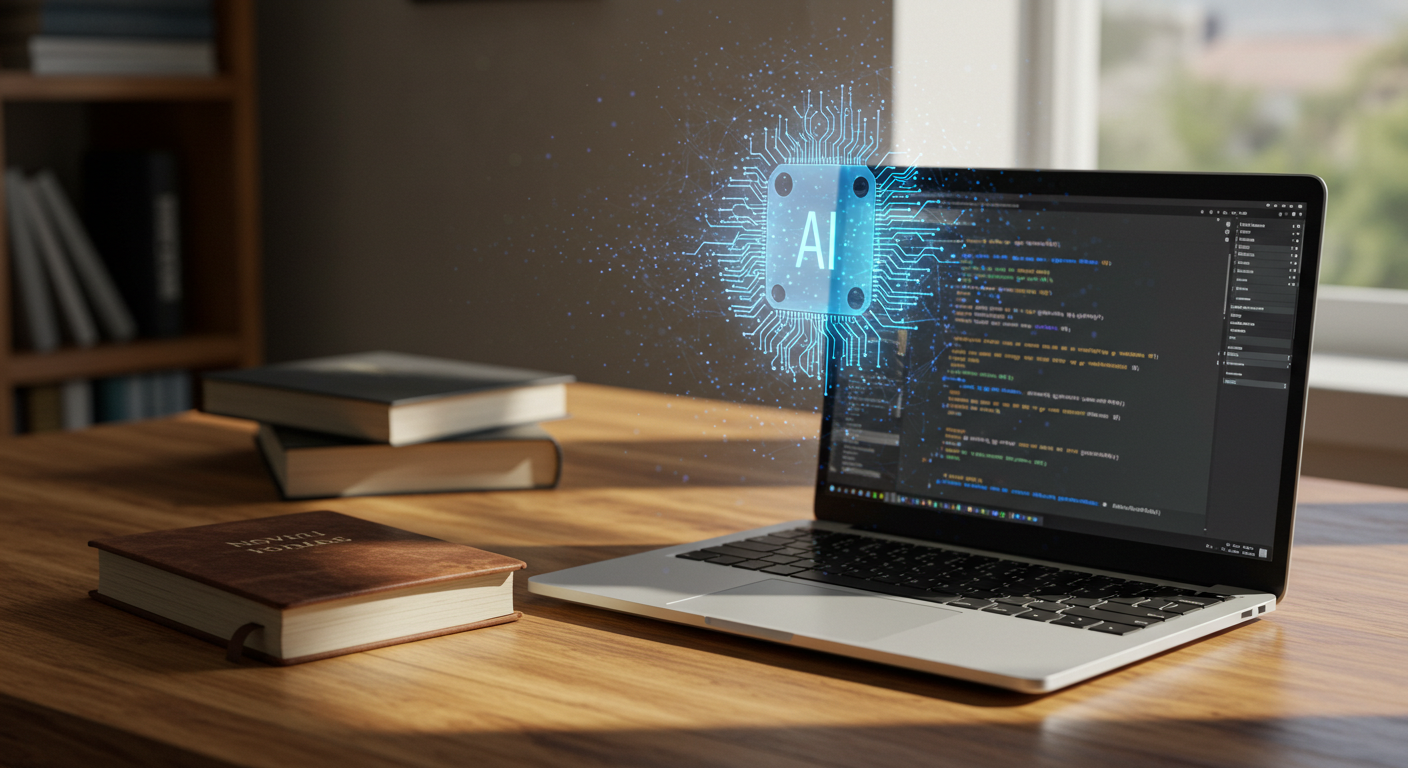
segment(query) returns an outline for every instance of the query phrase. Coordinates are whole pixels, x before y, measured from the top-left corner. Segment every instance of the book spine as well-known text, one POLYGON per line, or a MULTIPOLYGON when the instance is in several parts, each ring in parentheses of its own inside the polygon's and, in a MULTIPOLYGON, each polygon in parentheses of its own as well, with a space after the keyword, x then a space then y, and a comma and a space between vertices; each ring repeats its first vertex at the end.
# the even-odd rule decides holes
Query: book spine
POLYGON ((43 7, 38 32, 43 35, 151 38, 194 39, 211 38, 214 33, 214 20, 209 10, 182 10, 135 7, 123 8, 98 6, 87 4, 49 3, 43 7))
POLYGON ((151 184, 152 256, 155 267, 155 285, 158 335, 177 336, 183 331, 182 322, 184 293, 183 286, 180 220, 180 211, 174 155, 154 152, 149 158, 151 184))
POLYGON ((85 429, 93 424, 93 392, 91 382, 85 379, 74 379, 62 383, 62 425, 64 430, 73 431, 85 429))
POLYGON ((85 214, 92 240, 136 319, 140 335, 148 337, 178 337, 183 329, 184 294, 183 290, 180 217, 175 156, 165 152, 91 152, 85 164, 85 214))
POLYGON ((179 409, 177 401, 177 390, 179 386, 177 371, 164 371, 157 374, 158 386, 158 411, 157 415, 165 417, 178 413, 179 409))
POLYGON ((7 218, 13 247, 11 251, 18 295, 24 310, 23 316, 18 318, 32 348, 37 351, 46 352, 56 349, 59 343, 58 321, 52 305, 36 244, 21 199, 25 191, 22 173, 15 168, 5 172, 5 190, 7 218))
POLYGON ((35 0, 21 0, 20 5, 41 4, 46 7, 66 7, 97 9, 108 9, 163 12, 202 13, 209 15, 213 13, 213 0, 42 0, 42 3, 35 3, 35 0))
POLYGON ((191 374, 189 370, 178 370, 173 372, 175 383, 175 413, 183 413, 190 410, 194 407, 193 396, 193 383, 191 374))
POLYGON ((97 332, 93 318, 82 296, 72 269, 64 253, 54 229, 39 202, 33 185, 19 176, 16 187, 21 215, 26 216, 31 231, 37 243, 69 333, 78 347, 92 347, 97 341, 97 332))
POLYGON ((30 433, 39 433, 57 431, 63 428, 62 403, 62 393, 60 385, 32 386, 28 392, 27 419, 30 433))
POLYGON ((130 377, 110 377, 98 381, 95 385, 94 399, 95 421, 100 423, 105 422, 119 422, 128 420, 127 401, 126 391, 128 386, 130 377))
POLYGON ((30 68, 37 74, 156 75, 212 76, 216 73, 214 42, 206 41, 34 36, 27 43, 30 68))
POLYGON ((57 231, 100 321, 107 336, 116 341, 127 341, 136 336, 137 328, 134 319, 81 223, 77 214, 52 171, 47 169, 40 172, 30 185, 48 217, 55 223, 57 231))
POLYGON ((155 415, 166 416, 177 414, 190 409, 191 405, 190 381, 189 372, 182 370, 169 370, 155 374, 158 382, 157 411, 155 415))
POLYGON ((148 377, 144 374, 137 374, 128 377, 128 382, 125 392, 126 401, 125 406, 128 420, 142 420, 150 417, 149 401, 150 397, 150 383, 148 377))

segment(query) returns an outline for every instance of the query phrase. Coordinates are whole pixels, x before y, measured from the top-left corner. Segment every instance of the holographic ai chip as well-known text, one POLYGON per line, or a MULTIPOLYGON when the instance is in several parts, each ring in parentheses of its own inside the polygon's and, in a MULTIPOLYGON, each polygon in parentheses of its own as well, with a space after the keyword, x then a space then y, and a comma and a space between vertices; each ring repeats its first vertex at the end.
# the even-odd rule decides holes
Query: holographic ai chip
POLYGON ((775 309, 808 313, 853 316, 860 315, 870 306, 874 257, 875 177, 867 166, 779 164, 768 180, 767 218, 766 299, 775 309))

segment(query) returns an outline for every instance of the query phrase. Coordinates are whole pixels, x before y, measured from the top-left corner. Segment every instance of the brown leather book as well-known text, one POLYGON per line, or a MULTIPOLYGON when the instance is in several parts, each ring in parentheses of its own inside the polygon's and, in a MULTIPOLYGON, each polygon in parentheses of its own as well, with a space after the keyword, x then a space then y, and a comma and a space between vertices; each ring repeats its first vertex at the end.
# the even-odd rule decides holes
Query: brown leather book
POLYGON ((329 511, 314 511, 89 541, 99 551, 99 588, 89 594, 95 599, 224 646, 233 661, 242 655, 279 665, 289 665, 512 621, 522 616, 512 608, 512 574, 525 566, 523 561, 329 511))

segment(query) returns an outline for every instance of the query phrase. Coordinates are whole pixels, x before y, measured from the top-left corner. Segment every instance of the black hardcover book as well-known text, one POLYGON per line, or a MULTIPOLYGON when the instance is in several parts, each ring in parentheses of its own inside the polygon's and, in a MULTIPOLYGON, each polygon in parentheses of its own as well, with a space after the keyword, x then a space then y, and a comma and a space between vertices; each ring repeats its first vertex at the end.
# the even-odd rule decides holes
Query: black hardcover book
POLYGON ((203 378, 203 411, 394 445, 421 443, 467 433, 566 417, 566 386, 573 376, 400 353, 380 351, 305 360, 256 368, 207 374, 203 378))
POLYGON ((85 160, 84 206, 86 223, 94 243, 135 318, 140 335, 147 337, 178 337, 184 330, 184 294, 177 162, 172 153, 159 151, 103 151, 90 153, 85 160))

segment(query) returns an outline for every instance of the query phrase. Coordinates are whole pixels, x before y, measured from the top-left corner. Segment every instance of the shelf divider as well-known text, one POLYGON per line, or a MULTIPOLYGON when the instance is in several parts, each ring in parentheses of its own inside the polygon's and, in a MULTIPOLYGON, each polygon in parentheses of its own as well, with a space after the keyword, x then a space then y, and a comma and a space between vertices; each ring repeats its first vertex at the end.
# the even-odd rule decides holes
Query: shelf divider
POLYGON ((238 86, 230 76, 199 77, 127 77, 105 76, 36 75, 28 72, 13 70, 0 70, 0 98, 11 100, 54 101, 219 101, 232 99, 238 86))
POLYGON ((17 352, 10 357, 6 378, 15 386, 52 383, 73 378, 90 378, 168 369, 192 369, 235 366, 241 361, 242 339, 237 333, 191 335, 170 339, 141 340, 119 344, 106 344, 84 349, 66 348, 47 353, 17 352))

